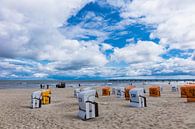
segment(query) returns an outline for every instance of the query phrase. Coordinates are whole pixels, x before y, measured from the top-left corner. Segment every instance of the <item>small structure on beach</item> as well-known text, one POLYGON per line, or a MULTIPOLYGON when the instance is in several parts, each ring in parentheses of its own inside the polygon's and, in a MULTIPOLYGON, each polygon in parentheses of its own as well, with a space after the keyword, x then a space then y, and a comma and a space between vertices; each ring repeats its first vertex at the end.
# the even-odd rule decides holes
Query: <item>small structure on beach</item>
POLYGON ((80 91, 80 88, 76 88, 75 90, 74 88, 74 97, 76 97, 77 99, 79 92, 80 94, 81 89, 80 91))
POLYGON ((118 87, 117 86, 116 91, 117 98, 124 98, 125 91, 124 87, 118 87))
POLYGON ((195 84, 193 84, 189 86, 186 88, 186 90, 187 102, 195 102, 195 84))
POLYGON ((144 88, 134 88, 129 91, 130 97, 130 106, 134 107, 143 108, 141 107, 146 107, 147 106, 146 101, 146 97, 144 95, 144 88))
POLYGON ((115 95, 116 93, 116 87, 112 87, 112 94, 115 95))
POLYGON ((32 93, 31 96, 31 107, 34 108, 41 108, 42 103, 41 102, 42 98, 41 93, 41 91, 36 91, 32 93))
POLYGON ((43 101, 41 101, 43 105, 50 104, 51 102, 51 89, 46 89, 48 90, 44 90, 41 92, 42 100, 43 101))
POLYGON ((103 87, 102 88, 102 96, 110 96, 111 88, 107 86, 103 87))
POLYGON ((180 87, 181 93, 181 97, 183 98, 187 98, 187 102, 195 102, 195 84, 186 84, 180 87))
POLYGON ((181 98, 187 98, 186 93, 186 91, 187 85, 184 85, 180 87, 181 98))
POLYGON ((178 86, 176 85, 172 85, 171 88, 172 92, 178 92, 178 86))
POLYGON ((160 91, 161 91, 160 86, 150 86, 149 89, 149 96, 154 97, 160 97, 161 96, 160 91))
POLYGON ((95 97, 96 91, 94 90, 88 90, 86 91, 82 91, 78 94, 79 110, 78 116, 83 120, 86 120, 97 117, 99 116, 98 107, 98 103, 95 102, 95 97))
POLYGON ((60 82, 62 83, 56 84, 56 88, 65 88, 66 86, 65 82, 60 82))
POLYGON ((125 88, 125 98, 126 100, 130 100, 130 98, 129 91, 134 88, 136 87, 131 85, 126 87, 125 88))

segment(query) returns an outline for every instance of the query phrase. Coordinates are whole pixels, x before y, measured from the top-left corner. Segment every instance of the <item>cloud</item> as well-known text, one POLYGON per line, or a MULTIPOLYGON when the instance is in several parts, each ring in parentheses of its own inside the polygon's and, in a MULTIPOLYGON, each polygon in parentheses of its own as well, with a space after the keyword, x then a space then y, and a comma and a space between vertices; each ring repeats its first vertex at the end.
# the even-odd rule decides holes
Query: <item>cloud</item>
POLYGON ((101 46, 102 51, 111 50, 114 48, 112 45, 106 43, 102 43, 100 44, 101 46))
POLYGON ((104 65, 108 62, 107 61, 103 53, 101 53, 99 49, 99 45, 95 43, 91 42, 79 42, 76 40, 65 40, 64 43, 62 43, 57 46, 49 46, 41 51, 41 54, 40 59, 45 59, 49 60, 51 59, 54 61, 60 61, 67 62, 63 64, 67 64, 74 65, 74 63, 77 63, 81 65, 82 67, 82 64, 93 65, 104 65), (48 53, 49 51, 49 55, 48 53))
POLYGON ((134 18, 134 20, 143 24, 152 25, 157 28, 156 29, 151 35, 151 39, 152 38, 156 37, 160 39, 160 44, 161 44, 166 47, 170 47, 170 49, 176 48, 177 49, 195 49, 195 38, 194 40, 195 34, 195 7, 194 9, 195 2, 192 0, 182 1, 184 0, 162 0, 164 1, 158 0, 149 1, 141 0, 135 0, 126 4, 121 4, 121 16, 126 19, 130 19, 134 18))
POLYGON ((83 0, 70 0, 66 1, 54 0, 43 0, 45 1, 32 0, 27 2, 23 0, 19 2, 16 2, 12 0, 4 0, 1 2, 0 17, 0 40, 1 44, 0 51, 0 57, 13 58, 19 57, 22 58, 28 58, 38 60, 62 61, 69 62, 69 66, 73 63, 78 63, 92 65, 104 65, 107 61, 103 54, 99 50, 99 46, 95 43, 83 42, 79 42, 75 40, 67 39, 59 32, 58 28, 72 15, 85 5, 90 0, 81 1, 83 0))
POLYGON ((132 63, 149 62, 154 61, 158 61, 163 60, 160 57, 160 56, 164 51, 162 46, 150 41, 138 41, 138 43, 134 44, 130 44, 122 48, 115 48, 112 57, 111 57, 113 61, 118 61, 116 62, 125 61, 125 62, 130 64, 132 63))
POLYGON ((195 61, 195 51, 192 55, 192 60, 195 61))
POLYGON ((146 75, 153 76, 160 76, 180 75, 195 75, 195 71, 193 70, 195 67, 195 62, 193 61, 189 58, 185 59, 177 58, 171 58, 167 60, 163 60, 156 62, 149 62, 143 63, 145 62, 135 64, 131 64, 129 67, 129 75, 135 75, 148 76, 146 75))
MULTIPOLYGON (((2 72, 1 77, 2 78, 20 78, 22 77, 23 79, 31 77, 32 74, 37 72, 38 74, 37 67, 37 66, 41 65, 40 63, 30 60, 22 60, 14 59, 0 58, 1 62, 0 63, 0 71, 2 72)), ((40 70, 39 72, 41 72, 40 70)))
POLYGON ((48 74, 40 73, 36 73, 32 75, 36 78, 44 78, 48 76, 48 74))

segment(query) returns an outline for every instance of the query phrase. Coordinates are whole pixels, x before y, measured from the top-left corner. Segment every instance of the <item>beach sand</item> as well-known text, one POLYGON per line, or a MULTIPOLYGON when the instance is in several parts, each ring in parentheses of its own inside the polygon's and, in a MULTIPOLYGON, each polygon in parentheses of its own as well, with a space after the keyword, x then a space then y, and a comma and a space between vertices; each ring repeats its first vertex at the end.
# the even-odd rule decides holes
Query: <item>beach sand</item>
POLYGON ((180 98, 180 95, 177 91, 176 93, 172 92, 170 87, 166 86, 161 94, 161 97, 149 97, 147 92, 146 94, 148 107, 144 108, 135 108, 129 107, 129 101, 120 98, 116 98, 116 96, 112 95, 108 97, 102 97, 100 94, 97 100, 99 104, 99 117, 85 121, 81 120, 77 117, 78 109, 78 104, 77 99, 73 97, 73 88, 68 88, 60 89, 52 88, 52 97, 50 105, 45 105, 38 109, 30 109, 31 99, 31 93, 40 89, 0 89, 0 129, 15 129, 19 128, 30 129, 92 129, 195 129, 195 103, 187 103, 185 98, 180 98))

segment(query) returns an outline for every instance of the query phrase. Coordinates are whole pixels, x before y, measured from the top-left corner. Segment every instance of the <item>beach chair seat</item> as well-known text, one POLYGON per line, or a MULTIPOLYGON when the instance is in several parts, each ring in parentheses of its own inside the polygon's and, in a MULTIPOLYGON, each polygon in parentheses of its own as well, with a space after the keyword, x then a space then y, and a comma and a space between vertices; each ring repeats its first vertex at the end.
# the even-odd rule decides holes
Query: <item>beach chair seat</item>
POLYGON ((129 91, 130 99, 130 106, 134 107, 143 108, 141 107, 146 107, 147 106, 146 101, 146 97, 144 95, 144 88, 133 88, 133 89, 129 91))
POLYGON ((129 91, 134 88, 136 87, 134 86, 129 86, 125 87, 125 98, 126 100, 130 100, 130 98, 129 91))
POLYGON ((116 87, 112 87, 112 94, 115 95, 116 93, 116 87))
POLYGON ((76 88, 75 90, 74 88, 74 97, 76 97, 77 99, 79 92, 82 90, 80 88, 76 88))
POLYGON ((180 87, 181 98, 187 98, 186 93, 186 91, 187 85, 184 85, 180 87))
POLYGON ((107 86, 103 87, 102 88, 102 96, 110 96, 111 88, 107 86))
POLYGON ((117 98, 124 98, 125 91, 124 87, 118 87, 117 86, 116 91, 117 98))
POLYGON ((56 88, 65 88, 66 87, 66 83, 64 82, 60 82, 62 83, 56 84, 56 88))
POLYGON ((32 93, 31 96, 31 107, 34 108, 41 108, 42 103, 41 102, 42 98, 41 93, 41 91, 36 91, 32 93))
POLYGON ((161 94, 160 93, 161 89, 160 91, 160 86, 150 86, 149 89, 149 96, 154 97, 160 97, 161 94))
POLYGON ((98 117, 99 113, 98 112, 98 103, 95 102, 95 98, 96 90, 88 90, 86 91, 82 91, 78 94, 79 110, 78 116, 83 120, 87 120, 93 118, 98 117))
POLYGON ((191 85, 187 87, 186 88, 186 92, 187 102, 195 102, 195 85, 191 85))
POLYGON ((52 103, 51 102, 51 90, 49 89, 45 90, 44 89, 41 93, 42 99, 42 103, 43 105, 48 104, 52 103))
POLYGON ((177 92, 178 90, 178 86, 176 85, 172 85, 171 88, 172 92, 177 92))

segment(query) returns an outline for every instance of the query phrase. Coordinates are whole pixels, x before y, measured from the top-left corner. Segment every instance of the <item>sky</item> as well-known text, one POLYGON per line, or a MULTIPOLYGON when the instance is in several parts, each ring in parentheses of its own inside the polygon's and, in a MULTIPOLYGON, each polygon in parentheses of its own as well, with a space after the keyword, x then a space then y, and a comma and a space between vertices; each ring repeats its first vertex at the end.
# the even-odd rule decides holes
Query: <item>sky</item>
POLYGON ((195 0, 114 0, 17 0, 0 0, 0 79, 49 79, 80 80, 91 79, 150 78, 195 78, 195 0))

